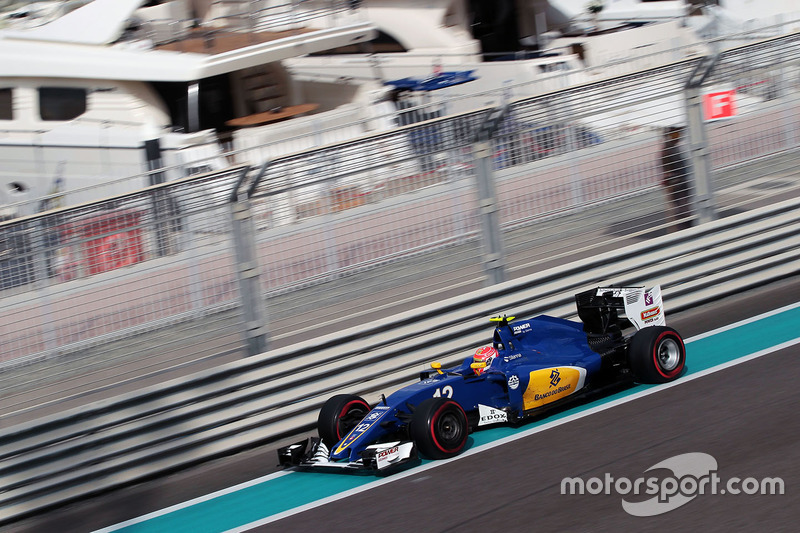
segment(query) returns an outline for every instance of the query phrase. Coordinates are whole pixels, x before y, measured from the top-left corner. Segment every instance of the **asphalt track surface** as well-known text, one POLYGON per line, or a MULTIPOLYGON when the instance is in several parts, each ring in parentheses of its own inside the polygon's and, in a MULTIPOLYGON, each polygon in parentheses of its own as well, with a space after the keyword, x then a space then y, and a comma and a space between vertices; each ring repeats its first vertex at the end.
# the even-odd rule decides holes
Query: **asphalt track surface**
MULTIPOLYGON (((794 531, 800 515, 800 446, 800 418, 797 414, 800 392, 796 383, 800 370, 800 348, 794 346, 551 428, 372 488, 257 527, 253 531, 409 531, 553 531, 695 530, 718 531, 763 530, 794 531), (563 477, 602 478, 607 473, 617 479, 650 476, 644 471, 661 461, 688 452, 704 452, 716 458, 721 479, 782 477, 786 488, 784 495, 701 495, 681 508, 653 517, 631 517, 622 508, 620 494, 561 495, 560 486, 563 477)), ((237 456, 72 505, 6 528, 10 531, 92 531, 271 473, 276 462, 273 447, 237 456)), ((687 338, 800 300, 800 279, 795 278, 669 318, 669 322, 687 338)), ((197 527, 187 523, 168 529, 197 531, 197 527)), ((285 495, 278 493, 268 497, 279 500, 285 495)))

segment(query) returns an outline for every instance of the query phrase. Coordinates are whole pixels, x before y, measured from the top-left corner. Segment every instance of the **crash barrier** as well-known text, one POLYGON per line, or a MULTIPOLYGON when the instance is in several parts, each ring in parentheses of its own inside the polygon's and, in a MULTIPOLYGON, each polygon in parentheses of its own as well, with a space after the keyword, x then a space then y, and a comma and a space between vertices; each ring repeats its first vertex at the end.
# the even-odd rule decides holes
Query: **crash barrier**
POLYGON ((311 430, 315 423, 318 409, 327 396, 344 392, 362 395, 372 403, 378 396, 413 380, 434 359, 448 365, 460 360, 485 341, 491 329, 487 318, 505 312, 522 318, 543 313, 569 318, 575 318, 574 293, 599 285, 661 285, 668 311, 686 310, 797 273, 800 262, 800 200, 792 199, 619 249, 440 302, 276 351, 262 354, 142 390, 27 423, 5 428, 0 450, 0 523, 6 523, 53 506, 311 430))

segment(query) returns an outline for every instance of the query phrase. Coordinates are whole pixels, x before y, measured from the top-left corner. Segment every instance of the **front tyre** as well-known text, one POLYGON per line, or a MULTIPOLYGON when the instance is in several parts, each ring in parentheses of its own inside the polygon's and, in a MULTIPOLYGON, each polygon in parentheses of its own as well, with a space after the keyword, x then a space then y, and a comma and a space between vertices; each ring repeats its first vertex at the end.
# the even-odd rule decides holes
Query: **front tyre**
POLYGON ((466 414, 462 407, 453 400, 445 398, 429 398, 420 403, 414 411, 409 427, 410 436, 420 453, 429 459, 445 459, 456 455, 462 451, 466 444, 469 431, 469 427, 466 414))
POLYGON ((682 338, 674 329, 663 326, 644 327, 635 333, 628 348, 628 362, 636 380, 643 383, 664 383, 672 381, 678 377, 684 369, 686 357, 685 348, 682 338))
POLYGON ((371 408, 364 399, 358 396, 347 394, 340 394, 332 397, 327 400, 320 411, 318 418, 318 432, 321 439, 329 448, 333 446, 343 438, 370 412, 371 408))

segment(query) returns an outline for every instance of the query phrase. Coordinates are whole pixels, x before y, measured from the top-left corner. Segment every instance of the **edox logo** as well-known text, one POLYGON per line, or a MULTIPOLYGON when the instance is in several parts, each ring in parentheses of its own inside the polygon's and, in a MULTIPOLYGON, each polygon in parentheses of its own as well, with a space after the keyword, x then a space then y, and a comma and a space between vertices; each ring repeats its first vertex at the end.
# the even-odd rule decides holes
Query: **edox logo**
POLYGON ((553 387, 557 386, 560 381, 561 381, 560 374, 558 370, 559 369, 553 369, 550 376, 550 386, 553 387))

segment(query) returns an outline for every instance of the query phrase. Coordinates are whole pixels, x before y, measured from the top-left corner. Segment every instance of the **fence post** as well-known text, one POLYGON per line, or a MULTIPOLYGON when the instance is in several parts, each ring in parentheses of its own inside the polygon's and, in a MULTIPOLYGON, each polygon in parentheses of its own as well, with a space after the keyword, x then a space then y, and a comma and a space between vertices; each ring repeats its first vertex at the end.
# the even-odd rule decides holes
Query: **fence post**
POLYGON ((502 233, 499 218, 499 210, 495 184, 494 163, 491 138, 506 115, 509 107, 504 105, 490 111, 478 130, 473 147, 473 153, 476 162, 475 171, 478 199, 478 206, 481 223, 481 233, 484 269, 487 277, 484 285, 489 286, 506 281, 505 262, 502 233))
MULTIPOLYGON (((151 199, 153 216, 155 217, 156 253, 159 258, 176 252, 172 243, 172 235, 176 221, 173 217, 177 214, 175 204, 171 201, 169 191, 159 188, 152 191, 151 199)), ((144 148, 148 171, 148 181, 150 186, 166 183, 166 178, 159 139, 145 140, 144 148)))
POLYGON ((30 258, 32 280, 35 288, 44 305, 41 306, 42 334, 45 352, 49 354, 55 353, 58 347, 57 333, 54 326, 55 316, 53 312, 51 289, 52 282, 51 278, 53 263, 56 259, 57 243, 53 238, 57 228, 56 217, 45 215, 39 219, 24 223, 21 227, 30 230, 22 232, 31 234, 30 246, 31 254, 23 257, 30 258))
MULTIPOLYGON (((245 326, 245 338, 247 345, 248 355, 256 355, 267 350, 268 342, 267 319, 265 304, 262 294, 260 279, 260 271, 256 249, 255 230, 249 197, 234 193, 231 198, 231 214, 234 249, 238 282, 245 326)), ((237 187, 238 191, 246 173, 249 169, 245 169, 237 187)))
POLYGON ((701 87, 716 65, 717 56, 707 56, 702 59, 690 76, 686 84, 684 92, 689 139, 691 176, 694 191, 693 210, 700 224, 717 219, 717 215, 714 203, 712 178, 709 146, 706 125, 704 119, 702 95, 701 87))

